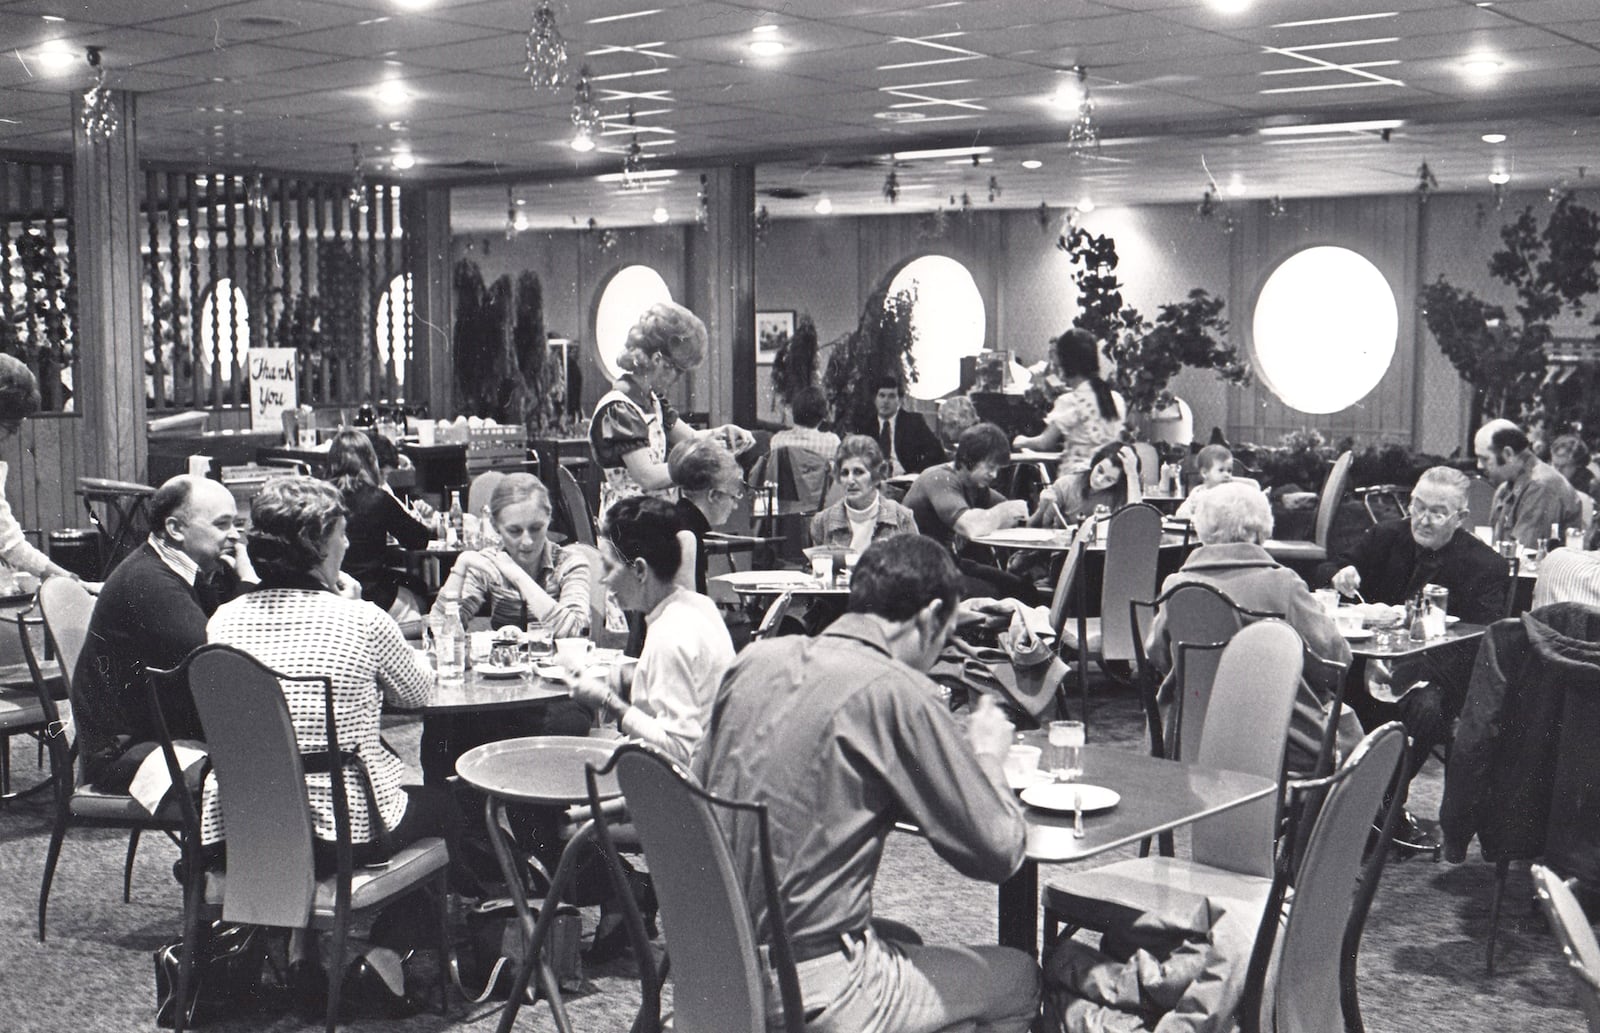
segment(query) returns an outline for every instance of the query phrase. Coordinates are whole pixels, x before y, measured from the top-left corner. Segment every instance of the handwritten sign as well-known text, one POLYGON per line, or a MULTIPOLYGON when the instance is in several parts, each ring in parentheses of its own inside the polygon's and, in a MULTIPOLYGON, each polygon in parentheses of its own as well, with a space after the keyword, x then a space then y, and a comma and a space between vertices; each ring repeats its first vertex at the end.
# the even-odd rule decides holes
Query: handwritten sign
POLYGON ((295 349, 271 348, 267 349, 251 349, 248 355, 248 368, 252 431, 277 432, 282 431, 282 413, 298 406, 296 354, 295 349))

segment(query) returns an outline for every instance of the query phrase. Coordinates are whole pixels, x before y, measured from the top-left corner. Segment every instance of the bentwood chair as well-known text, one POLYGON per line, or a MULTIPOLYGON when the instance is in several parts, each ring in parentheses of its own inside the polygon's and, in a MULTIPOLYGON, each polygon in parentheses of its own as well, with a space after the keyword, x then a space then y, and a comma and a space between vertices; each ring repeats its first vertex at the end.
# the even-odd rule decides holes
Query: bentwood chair
MULTIPOLYGON (((64 725, 47 714, 41 695, 41 685, 31 679, 26 686, 0 686, 0 808, 10 801, 49 789, 53 784, 53 776, 47 776, 24 789, 13 790, 11 758, 13 736, 28 736, 36 741, 37 749, 36 763, 42 768, 44 764, 46 735, 64 735, 64 725)), ((34 630, 42 628, 42 619, 24 610, 18 617, 18 629, 27 649, 32 647, 31 636, 34 630)))
POLYGON ((1145 503, 1126 505, 1111 515, 1104 528, 1106 543, 1099 617, 1087 617, 1080 588, 1077 622, 1064 622, 1057 632, 1064 659, 1076 659, 1080 702, 1086 720, 1088 700, 1088 660, 1094 660, 1109 673, 1111 663, 1133 664, 1139 659, 1131 626, 1122 619, 1134 600, 1148 599, 1155 595, 1162 523, 1160 511, 1145 503))
MULTIPOLYGON (((1222 897, 1252 911, 1261 908, 1270 890, 1282 798, 1276 794, 1195 823, 1191 832, 1191 858, 1143 857, 1120 861, 1072 876, 1065 884, 1048 883, 1043 892, 1046 940, 1054 942, 1058 925, 1102 929, 1150 908, 1151 904, 1200 897, 1222 897)), ((1282 777, 1289 719, 1302 670, 1303 647, 1298 634, 1284 622, 1266 619, 1239 631, 1222 651, 1202 734, 1192 753, 1200 765, 1250 773, 1279 781, 1282 777)))
MULTIPOLYGON (((149 829, 163 832, 177 844, 183 831, 182 816, 171 804, 161 807, 154 816, 128 793, 105 793, 78 782, 77 759, 64 734, 46 735, 56 799, 55 817, 41 884, 38 909, 38 939, 45 940, 47 909, 54 874, 68 828, 75 826, 125 829, 131 831, 123 873, 123 898, 126 903, 131 895, 131 877, 141 831, 149 829)), ((47 579, 40 587, 38 604, 45 623, 46 639, 56 653, 65 687, 74 712, 81 706, 72 677, 85 641, 94 599, 76 580, 58 577, 47 579)), ((24 655, 38 691, 40 704, 52 728, 65 729, 29 637, 23 637, 24 655)))
POLYGON ((1557 938, 1576 985, 1579 1003, 1584 1013, 1589 1033, 1600 1033, 1600 946, 1597 942, 1593 927, 1572 891, 1572 883, 1564 881, 1543 865, 1535 863, 1530 867, 1537 898, 1557 938))
POLYGON ((1313 537, 1311 541, 1301 541, 1270 539, 1262 543, 1273 559, 1296 570, 1305 570, 1328 560, 1328 546, 1333 523, 1347 486, 1353 453, 1346 451, 1336 459, 1322 487, 1315 516, 1313 537))
POLYGON ((555 468, 560 509, 573 541, 590 546, 596 546, 595 519, 582 490, 576 479, 568 469, 558 463, 555 468))
MULTIPOLYGON (((380 867, 354 867, 347 781, 351 770, 358 772, 369 815, 377 821, 378 807, 359 755, 339 747, 332 686, 326 678, 292 679, 276 674, 245 653, 225 645, 207 645, 186 659, 190 689, 201 721, 223 811, 228 867, 224 877, 207 881, 207 904, 220 904, 225 921, 247 924, 332 930, 326 1031, 336 1028, 347 938, 352 913, 378 907, 415 890, 432 888, 440 932, 440 973, 448 968, 448 856, 443 838, 426 838, 399 850, 380 867), (314 825, 306 787, 306 772, 329 773, 336 832, 337 873, 319 878, 313 858, 314 825), (281 681, 321 683, 326 748, 302 753, 281 681)), ((448 978, 440 978, 440 1012, 446 1011, 448 978)))
MULTIPOLYGON (((614 770, 652 875, 669 946, 670 976, 673 983, 673 1027, 683 1033, 768 1033, 767 965, 777 978, 784 1033, 802 1033, 804 1025, 800 991, 773 858, 765 805, 721 799, 700 788, 689 773, 649 747, 628 743, 618 749, 601 774, 614 770), (759 872, 747 878, 735 863, 729 838, 747 839, 759 872)), ((666 976, 648 964, 640 964, 644 1003, 634 1031, 659 1031, 659 981, 666 976)), ((597 837, 614 873, 620 867, 591 766, 588 779, 597 837)), ((623 893, 625 917, 638 959, 652 958, 642 919, 630 894, 623 893)))

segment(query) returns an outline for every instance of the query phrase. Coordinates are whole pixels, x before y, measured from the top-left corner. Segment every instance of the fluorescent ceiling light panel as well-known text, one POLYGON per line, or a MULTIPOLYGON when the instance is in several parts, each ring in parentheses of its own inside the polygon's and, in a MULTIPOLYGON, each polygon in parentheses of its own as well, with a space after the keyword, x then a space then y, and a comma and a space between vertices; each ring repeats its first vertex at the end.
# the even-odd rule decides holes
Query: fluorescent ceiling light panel
POLYGON ((1279 29, 1317 26, 1359 21, 1392 18, 1397 16, 1398 12, 1391 11, 1342 16, 1276 23, 1269 27, 1279 29))
POLYGON ((1405 124, 1403 119, 1374 120, 1275 126, 1267 126, 1258 130, 1259 135, 1270 136, 1316 135, 1327 133, 1356 133, 1397 128, 1405 124))
POLYGON ((992 148, 988 146, 978 146, 974 147, 963 147, 917 150, 899 151, 892 154, 893 160, 912 160, 930 158, 970 157, 974 155, 982 155, 990 153, 992 148))
POLYGON ((651 16, 657 14, 662 13, 662 9, 646 9, 634 12, 591 18, 586 20, 585 24, 596 25, 651 16))
POLYGON ((680 174, 678 169, 660 169, 658 170, 646 170, 634 173, 627 178, 622 172, 604 174, 594 177, 595 181, 607 183, 614 182, 621 182, 626 178, 636 180, 646 180, 671 178, 680 174))

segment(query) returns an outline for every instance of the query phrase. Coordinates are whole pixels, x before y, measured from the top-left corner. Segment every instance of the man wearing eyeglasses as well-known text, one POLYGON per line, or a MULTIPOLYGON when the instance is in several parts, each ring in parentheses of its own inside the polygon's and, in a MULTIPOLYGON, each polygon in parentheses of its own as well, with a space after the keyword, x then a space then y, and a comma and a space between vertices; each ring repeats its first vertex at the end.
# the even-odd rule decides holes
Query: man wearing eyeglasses
MULTIPOLYGON (((1488 624, 1506 615, 1509 580, 1506 559, 1466 530, 1468 477, 1456 469, 1441 466, 1425 470, 1412 491, 1409 518, 1383 522, 1370 529, 1349 553, 1330 581, 1346 598, 1358 595, 1368 602, 1399 605, 1416 596, 1426 583, 1448 588, 1448 612, 1471 624, 1488 624)), ((1370 660, 1366 665, 1363 692, 1354 678, 1346 701, 1369 729, 1397 715, 1414 741, 1410 774, 1414 774, 1436 745, 1449 740, 1451 728, 1462 707, 1477 643, 1469 641, 1432 650, 1425 659, 1388 664, 1370 660)), ((1432 850, 1435 843, 1407 817, 1394 839, 1398 846, 1432 850)))

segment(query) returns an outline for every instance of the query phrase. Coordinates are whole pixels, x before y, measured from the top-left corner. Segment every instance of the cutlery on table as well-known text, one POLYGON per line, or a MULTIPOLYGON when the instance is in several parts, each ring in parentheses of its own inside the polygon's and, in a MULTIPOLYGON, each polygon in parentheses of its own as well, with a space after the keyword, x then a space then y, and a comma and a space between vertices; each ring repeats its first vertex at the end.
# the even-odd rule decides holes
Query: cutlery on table
POLYGON ((1085 834, 1083 822, 1082 801, 1081 789, 1075 787, 1073 797, 1073 803, 1074 819, 1073 834, 1075 838, 1083 838, 1085 834))

